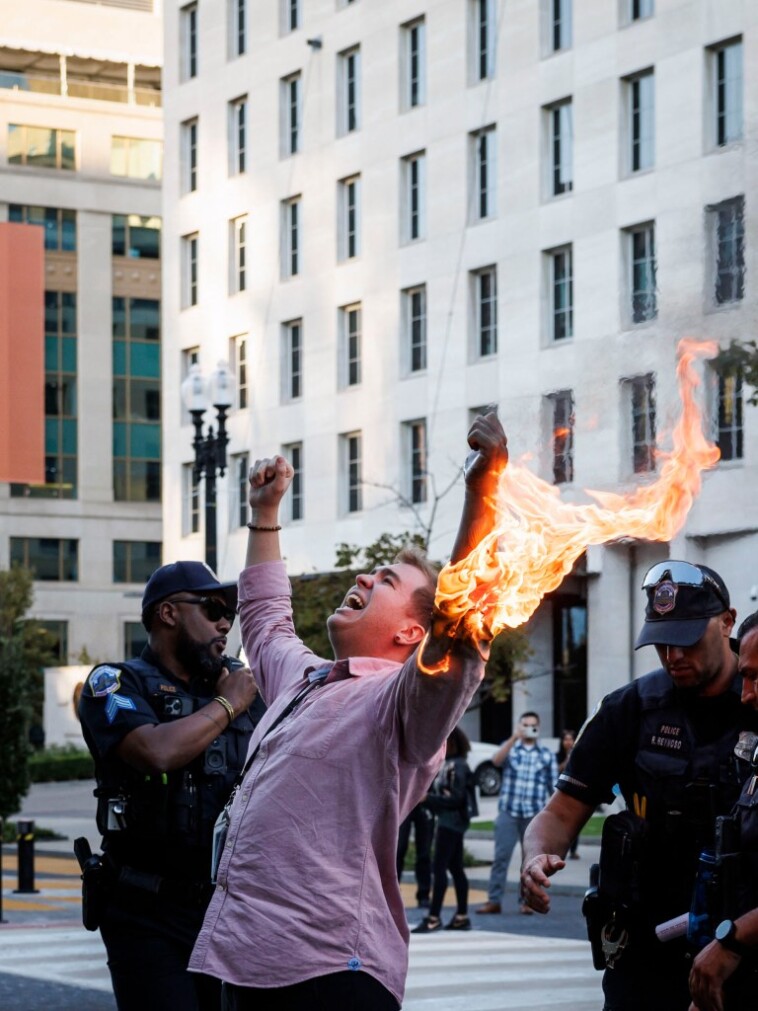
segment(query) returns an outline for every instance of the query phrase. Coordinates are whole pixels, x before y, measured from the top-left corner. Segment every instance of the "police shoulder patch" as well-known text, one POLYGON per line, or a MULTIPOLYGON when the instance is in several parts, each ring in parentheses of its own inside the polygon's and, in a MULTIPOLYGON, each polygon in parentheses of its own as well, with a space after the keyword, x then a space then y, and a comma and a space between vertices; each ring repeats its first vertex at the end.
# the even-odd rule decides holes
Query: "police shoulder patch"
POLYGON ((93 696, 97 697, 101 697, 109 695, 117 691, 120 686, 120 678, 121 672, 119 668, 107 665, 101 665, 94 669, 89 676, 88 680, 88 684, 93 696))

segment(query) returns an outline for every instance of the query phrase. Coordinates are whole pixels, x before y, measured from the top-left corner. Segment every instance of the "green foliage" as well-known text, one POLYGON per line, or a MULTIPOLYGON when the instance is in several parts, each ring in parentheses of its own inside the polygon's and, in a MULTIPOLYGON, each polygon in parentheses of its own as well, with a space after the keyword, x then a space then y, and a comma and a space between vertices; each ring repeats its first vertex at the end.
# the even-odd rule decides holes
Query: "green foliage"
POLYGON ((52 659, 43 631, 37 623, 23 620, 33 601, 32 573, 20 567, 14 567, 9 571, 0 571, 0 739, 3 749, 0 765, 0 817, 6 817, 18 810, 22 799, 28 790, 30 780, 28 766, 29 753, 28 732, 31 721, 41 722, 43 687, 42 667, 52 659))
POLYGON ((757 340, 742 341, 732 340, 728 347, 720 351, 714 362, 715 366, 720 373, 727 376, 741 374, 745 382, 753 388, 752 393, 745 398, 747 403, 758 406, 758 344, 757 340))
POLYGON ((86 749, 72 745, 59 746, 53 745, 44 750, 33 754, 29 760, 29 770, 31 781, 35 783, 42 782, 80 780, 94 778, 94 763, 90 754, 86 749))
POLYGON ((505 628, 492 642, 490 657, 485 668, 485 677, 479 696, 480 702, 487 698, 491 698, 496 702, 504 702, 510 698, 514 683, 527 679, 528 675, 523 666, 533 653, 529 638, 523 626, 515 629, 505 628))
POLYGON ((364 547, 353 545, 343 542, 337 545, 336 552, 336 568, 341 569, 348 569, 356 571, 369 571, 378 566, 391 563, 401 549, 409 545, 413 545, 426 551, 426 542, 424 537, 419 534, 408 535, 383 533, 372 543, 364 547))

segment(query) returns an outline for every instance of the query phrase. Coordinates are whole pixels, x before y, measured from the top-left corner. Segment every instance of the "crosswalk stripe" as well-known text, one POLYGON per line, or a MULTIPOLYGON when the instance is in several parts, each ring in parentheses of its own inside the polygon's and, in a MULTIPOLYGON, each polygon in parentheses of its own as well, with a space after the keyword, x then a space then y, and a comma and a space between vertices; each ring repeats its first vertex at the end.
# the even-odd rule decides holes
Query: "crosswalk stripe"
MULTIPOLYGON (((593 970, 586 942, 472 930, 466 933, 411 936, 410 967, 403 1011, 522 1011, 527 1007, 535 1011, 595 1011, 602 1004, 601 975, 593 970)), ((0 972, 103 991, 112 990, 101 935, 72 927, 0 928, 0 972)))

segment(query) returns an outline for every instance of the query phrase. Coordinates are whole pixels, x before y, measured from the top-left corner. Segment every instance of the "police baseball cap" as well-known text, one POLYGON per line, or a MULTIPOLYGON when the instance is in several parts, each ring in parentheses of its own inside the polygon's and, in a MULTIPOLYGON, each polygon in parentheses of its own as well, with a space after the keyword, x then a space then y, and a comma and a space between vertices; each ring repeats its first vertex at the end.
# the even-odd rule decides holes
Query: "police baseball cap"
POLYGON ((213 571, 205 563, 196 561, 179 561, 162 566, 154 571, 147 582, 142 600, 142 613, 158 602, 178 592, 211 593, 222 594, 229 607, 236 611, 237 601, 237 582, 221 583, 213 571))
POLYGON ((727 587, 718 573, 706 566, 677 560, 666 560, 653 566, 645 576, 642 586, 648 597, 645 613, 645 620, 634 649, 647 645, 675 646, 686 647, 693 645, 704 635, 709 619, 730 609, 730 600, 727 587))

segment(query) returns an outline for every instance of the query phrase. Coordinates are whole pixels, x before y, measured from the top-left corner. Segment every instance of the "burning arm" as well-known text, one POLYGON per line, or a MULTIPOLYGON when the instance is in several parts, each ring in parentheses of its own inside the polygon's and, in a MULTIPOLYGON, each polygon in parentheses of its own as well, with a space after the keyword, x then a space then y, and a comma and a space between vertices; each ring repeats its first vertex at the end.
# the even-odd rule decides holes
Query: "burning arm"
POLYGON ((420 665, 428 674, 448 670, 450 650, 455 640, 464 640, 486 658, 489 643, 495 634, 489 622, 487 595, 496 576, 495 570, 489 563, 491 553, 497 549, 497 539, 492 535, 497 523, 499 482, 508 462, 507 440, 496 411, 475 418, 467 438, 471 450, 464 466, 465 496, 461 518, 450 561, 439 575, 431 631, 421 650, 420 665))

